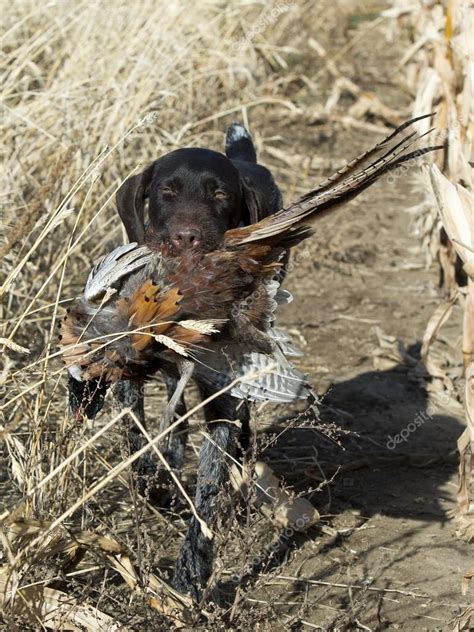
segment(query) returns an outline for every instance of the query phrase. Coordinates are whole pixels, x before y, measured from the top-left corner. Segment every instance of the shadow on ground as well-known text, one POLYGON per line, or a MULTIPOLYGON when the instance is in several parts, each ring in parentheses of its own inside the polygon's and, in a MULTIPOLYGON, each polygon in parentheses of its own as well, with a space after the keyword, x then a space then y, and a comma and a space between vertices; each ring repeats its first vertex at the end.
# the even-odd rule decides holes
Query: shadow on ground
MULTIPOLYGON (((262 574, 277 571, 287 574, 288 549, 305 551, 297 559, 310 565, 302 575, 305 579, 292 581, 287 586, 286 599, 290 602, 314 581, 321 591, 321 582, 328 581, 328 594, 338 602, 338 611, 346 610, 352 597, 338 587, 330 588, 341 576, 341 568, 352 569, 357 574, 356 584, 375 581, 378 587, 397 590, 404 581, 408 593, 424 593, 438 581, 443 581, 442 572, 431 561, 429 571, 423 572, 423 561, 436 550, 441 565, 453 560, 448 573, 459 573, 455 566, 462 557, 462 545, 456 540, 447 513, 453 506, 451 484, 457 468, 456 442, 463 429, 459 420, 429 403, 423 381, 412 367, 398 365, 391 370, 367 372, 332 386, 324 396, 320 414, 323 420, 337 423, 342 432, 339 446, 310 428, 286 428, 290 420, 281 418, 265 431, 279 438, 263 452, 263 457, 298 493, 322 484, 321 469, 330 482, 310 496, 322 515, 321 523, 304 534, 297 534, 290 538, 280 537, 280 547, 267 548, 249 571, 243 584, 248 589, 262 574), (449 529, 452 533, 437 541, 440 529, 449 529), (408 563, 414 572, 402 577, 408 563), (394 440, 401 435, 407 439, 398 443, 394 440), (332 536, 329 529, 336 527, 332 536)), ((372 599, 373 617, 390 622, 390 611, 381 612, 377 601, 383 595, 375 590, 366 597, 372 599)), ((221 582, 221 588, 228 598, 233 594, 231 582, 221 582)), ((438 594, 442 599, 457 600, 460 594, 438 594)))

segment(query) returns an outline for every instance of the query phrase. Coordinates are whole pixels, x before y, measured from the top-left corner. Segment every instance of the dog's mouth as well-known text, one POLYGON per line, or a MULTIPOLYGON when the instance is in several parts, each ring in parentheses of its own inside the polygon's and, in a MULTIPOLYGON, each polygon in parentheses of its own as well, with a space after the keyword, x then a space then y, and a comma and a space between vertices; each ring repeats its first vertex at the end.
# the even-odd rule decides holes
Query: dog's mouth
POLYGON ((161 243, 160 250, 167 253, 170 256, 176 257, 188 254, 203 255, 214 251, 219 248, 220 242, 213 242, 211 243, 201 242, 197 245, 187 246, 178 246, 170 240, 166 240, 161 243))
POLYGON ((176 241, 172 240, 169 234, 163 232, 159 232, 149 227, 145 235, 145 245, 153 251, 159 252, 165 256, 177 257, 187 253, 205 254, 213 251, 219 248, 222 243, 222 236, 220 239, 214 236, 201 239, 195 243, 189 244, 178 245, 176 241))

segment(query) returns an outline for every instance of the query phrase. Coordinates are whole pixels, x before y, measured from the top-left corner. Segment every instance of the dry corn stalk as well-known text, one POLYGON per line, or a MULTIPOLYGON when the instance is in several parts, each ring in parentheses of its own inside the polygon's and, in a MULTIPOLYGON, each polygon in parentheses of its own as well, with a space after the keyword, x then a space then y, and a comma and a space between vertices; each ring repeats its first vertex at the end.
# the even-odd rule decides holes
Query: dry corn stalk
POLYGON ((458 184, 452 184, 434 164, 430 169, 430 181, 437 203, 443 225, 455 249, 463 264, 468 280, 464 302, 464 317, 463 348, 464 368, 466 381, 465 385, 466 429, 458 441, 460 456, 457 526, 459 535, 470 541, 474 539, 474 485, 472 464, 474 455, 474 194, 458 184))
MULTIPOLYGON (((399 64, 405 67, 409 83, 415 89, 416 95, 413 110, 414 117, 422 111, 436 111, 432 124, 436 128, 445 149, 427 160, 437 160, 438 166, 451 182, 461 184, 466 192, 473 190, 474 184, 470 163, 474 152, 474 44, 472 36, 474 25, 473 9, 469 0, 443 0, 429 3, 420 2, 414 5, 401 0, 395 3, 395 15, 409 14, 410 22, 416 33, 415 41, 399 64)), ((417 226, 429 261, 437 259, 440 266, 440 281, 448 295, 448 303, 454 299, 465 282, 465 277, 457 263, 458 252, 448 237, 449 232, 443 224, 431 199, 427 199, 418 208, 417 226)), ((435 377, 441 378, 446 386, 449 382, 441 367, 429 355, 434 336, 424 348, 424 359, 430 373, 435 377)), ((419 121, 419 131, 427 131, 429 122, 419 121)), ((435 314, 429 326, 438 329, 435 314)))
MULTIPOLYGON (((452 181, 462 183, 472 190, 472 175, 469 163, 473 154, 474 132, 473 128, 474 68, 474 45, 472 35, 474 24, 472 5, 468 0, 444 0, 427 3, 421 1, 415 4, 403 0, 394 3, 395 8, 390 15, 409 15, 410 24, 415 32, 415 41, 401 61, 399 66, 404 66, 409 85, 413 88, 416 95, 413 108, 413 116, 428 111, 436 111, 433 121, 420 122, 418 131, 427 131, 430 124, 435 126, 445 146, 444 150, 427 159, 437 160, 437 164, 452 181)), ((449 291, 455 283, 454 265, 455 255, 452 245, 443 240, 436 209, 429 203, 422 206, 418 224, 424 246, 431 257, 438 258, 443 270, 443 284, 449 291)))
MULTIPOLYGON (((422 353, 426 367, 433 378, 449 389, 455 389, 442 364, 436 361, 431 352, 432 344, 442 326, 449 318, 452 306, 458 300, 464 305, 463 336, 463 361, 466 380, 465 399, 467 428, 458 441, 460 455, 457 524, 458 535, 468 540, 474 540, 474 490, 473 479, 474 466, 474 227, 472 158, 474 154, 474 40, 472 36, 474 25, 474 11, 469 0, 440 0, 428 3, 409 4, 406 0, 395 0, 391 15, 403 20, 408 18, 415 33, 415 41, 401 61, 409 81, 416 93, 413 111, 414 116, 423 111, 436 111, 434 122, 444 146, 430 170, 429 198, 435 197, 435 205, 430 198, 418 207, 417 225, 429 260, 437 258, 440 266, 440 280, 448 295, 447 303, 439 306, 430 320, 424 337, 422 353)), ((421 131, 426 131, 424 122, 420 122, 421 131)))

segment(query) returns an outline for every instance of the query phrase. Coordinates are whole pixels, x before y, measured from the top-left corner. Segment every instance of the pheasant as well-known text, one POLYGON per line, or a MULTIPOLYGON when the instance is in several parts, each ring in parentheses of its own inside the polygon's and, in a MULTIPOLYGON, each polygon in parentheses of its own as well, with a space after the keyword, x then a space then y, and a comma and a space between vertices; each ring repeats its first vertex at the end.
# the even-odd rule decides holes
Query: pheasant
MULTIPOLYGON (((419 138, 415 131, 404 132, 426 115, 406 122, 373 148, 360 156, 289 207, 252 225, 227 231, 220 249, 207 253, 187 251, 177 256, 170 255, 165 245, 155 249, 152 240, 144 247, 134 243, 121 246, 100 261, 91 272, 82 297, 68 311, 62 325, 61 348, 70 374, 76 381, 90 383, 88 390, 103 398, 105 386, 121 379, 147 379, 165 364, 183 365, 183 357, 194 364, 195 376, 213 385, 223 386, 238 376, 243 381, 231 390, 233 395, 257 400, 288 401, 309 396, 309 390, 304 378, 288 361, 287 356, 297 354, 284 334, 273 326, 277 304, 291 301, 291 295, 280 288, 277 279, 286 251, 310 236, 312 231, 307 224, 351 200, 386 173, 406 162, 440 147, 429 147, 408 151, 419 138), (261 376, 246 382, 245 376, 252 368, 260 371, 261 376), (264 372, 270 365, 275 365, 272 374, 264 372)), ((81 389, 76 387, 75 400, 80 404, 77 394, 81 389)))
MULTIPOLYGON (((211 252, 186 251, 175 257, 166 245, 155 245, 151 237, 143 247, 133 243, 118 248, 100 261, 91 272, 83 294, 68 311, 62 323, 61 336, 62 355, 70 374, 70 404, 77 417, 94 415, 101 408, 106 387, 121 380, 145 382, 159 369, 182 375, 164 425, 169 422, 186 383, 192 376, 210 393, 231 385, 230 396, 251 401, 265 400, 283 403, 311 397, 311 389, 306 377, 291 364, 289 358, 298 353, 284 333, 274 325, 278 305, 291 300, 291 295, 279 286, 279 276, 287 251, 312 235, 310 223, 353 199, 382 176, 407 162, 439 148, 435 146, 414 148, 421 137, 413 129, 414 123, 427 115, 406 122, 375 146, 351 162, 287 208, 254 224, 226 231, 221 247, 211 252)), ((196 595, 193 584, 203 585, 210 573, 209 562, 203 562, 203 547, 196 546, 196 539, 204 538, 195 522, 191 527, 176 567, 175 585, 196 595)), ((198 484, 196 507, 208 519, 212 513, 212 503, 197 499, 206 495, 198 484)), ((219 448, 224 452, 230 449, 228 436, 219 448)), ((225 476, 221 473, 214 478, 221 483, 225 476)))

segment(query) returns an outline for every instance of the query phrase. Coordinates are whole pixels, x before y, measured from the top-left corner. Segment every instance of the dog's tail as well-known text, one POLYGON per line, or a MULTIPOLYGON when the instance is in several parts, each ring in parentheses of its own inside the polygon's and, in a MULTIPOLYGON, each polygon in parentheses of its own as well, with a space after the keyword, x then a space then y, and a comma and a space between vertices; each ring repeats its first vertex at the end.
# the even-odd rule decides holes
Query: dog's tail
POLYGON ((227 131, 225 142, 225 154, 232 160, 240 160, 255 163, 257 162, 257 157, 255 148, 250 134, 244 126, 238 123, 232 123, 227 131))

